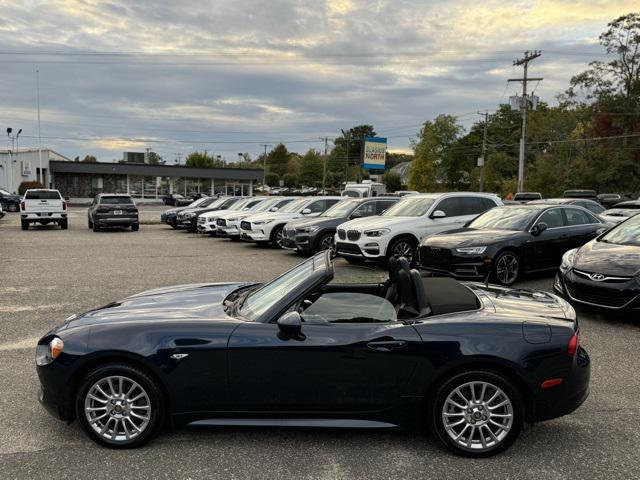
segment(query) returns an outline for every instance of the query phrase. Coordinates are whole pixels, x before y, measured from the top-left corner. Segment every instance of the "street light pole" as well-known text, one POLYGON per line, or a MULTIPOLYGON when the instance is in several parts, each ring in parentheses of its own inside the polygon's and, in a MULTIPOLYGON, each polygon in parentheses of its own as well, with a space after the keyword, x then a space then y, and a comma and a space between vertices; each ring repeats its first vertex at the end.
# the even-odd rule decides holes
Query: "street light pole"
POLYGON ((37 110, 38 132, 38 145, 39 167, 39 172, 38 179, 42 185, 46 187, 42 161, 41 136, 41 129, 40 106, 40 99, 39 76, 39 69, 36 69, 36 76, 37 98, 37 110))

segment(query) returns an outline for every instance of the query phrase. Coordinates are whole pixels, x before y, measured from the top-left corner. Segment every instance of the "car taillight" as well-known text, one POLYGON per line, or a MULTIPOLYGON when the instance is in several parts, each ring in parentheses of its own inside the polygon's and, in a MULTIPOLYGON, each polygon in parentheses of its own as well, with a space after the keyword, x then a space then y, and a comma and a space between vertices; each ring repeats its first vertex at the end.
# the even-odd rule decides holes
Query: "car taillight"
POLYGON ((20 205, 21 205, 21 210, 23 210, 24 212, 25 208, 25 203, 23 200, 20 205))
POLYGON ((67 205, 66 201, 63 201, 62 204, 62 208, 65 212, 67 209, 67 205))
POLYGON ((567 350, 567 354, 570 356, 574 356, 576 355, 579 344, 579 334, 578 332, 574 332, 574 333, 570 339, 568 345, 567 350))

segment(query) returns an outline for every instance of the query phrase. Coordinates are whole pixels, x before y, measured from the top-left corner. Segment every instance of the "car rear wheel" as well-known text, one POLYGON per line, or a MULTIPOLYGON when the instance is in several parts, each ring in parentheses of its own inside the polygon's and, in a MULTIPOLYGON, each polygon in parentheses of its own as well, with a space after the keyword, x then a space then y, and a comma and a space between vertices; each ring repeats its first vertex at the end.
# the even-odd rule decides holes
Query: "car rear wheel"
POLYGON ((91 229, 93 228, 93 223, 90 216, 89 218, 88 216, 88 228, 91 229))
POLYGON ((139 229, 139 224, 132 224, 131 226, 131 230, 134 231, 138 231, 139 229))
POLYGON ((92 225, 93 232, 99 232, 100 230, 100 228, 98 224, 94 222, 92 225))
POLYGON ((157 433, 164 420, 164 405, 161 390, 153 379, 143 371, 131 366, 122 364, 108 364, 92 370, 84 379, 76 397, 77 415, 84 430, 92 440, 101 445, 113 448, 133 448, 145 444, 157 433))
POLYGON ((21 226, 22 230, 28 230, 29 226, 29 222, 27 221, 22 220, 21 222, 21 226))
POLYGON ((59 223, 60 226, 62 230, 68 229, 68 220, 64 219, 66 220, 61 220, 59 223))
POLYGON ((10 204, 8 204, 7 209, 9 212, 16 212, 19 210, 18 205, 19 204, 12 203, 10 204))
POLYGON ((498 255, 498 257, 494 260, 493 269, 493 276, 495 281, 500 284, 506 286, 510 286, 514 284, 520 273, 520 268, 519 257, 515 252, 509 251, 505 251, 498 255))
POLYGON ((486 371, 471 371, 455 375, 442 384, 435 394, 430 413, 432 430, 449 449, 460 455, 474 457, 489 457, 507 449, 517 438, 522 427, 524 414, 523 401, 517 388, 509 379, 497 373, 486 371))

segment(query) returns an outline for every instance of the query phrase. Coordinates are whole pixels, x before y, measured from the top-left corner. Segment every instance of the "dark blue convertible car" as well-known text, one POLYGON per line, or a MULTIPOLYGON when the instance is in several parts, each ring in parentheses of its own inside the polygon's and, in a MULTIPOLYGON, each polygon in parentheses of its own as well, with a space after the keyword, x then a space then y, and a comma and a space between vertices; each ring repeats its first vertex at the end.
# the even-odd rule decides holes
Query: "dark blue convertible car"
POLYGON ((413 428, 427 425, 444 444, 457 453, 470 456, 487 456, 499 453, 515 441, 524 422, 531 423, 569 414, 587 398, 590 368, 589 357, 580 345, 576 313, 566 301, 549 293, 459 282, 450 278, 423 278, 403 259, 390 261, 388 280, 372 283, 335 283, 333 262, 328 251, 322 252, 266 284, 242 283, 182 285, 145 292, 70 318, 39 340, 35 359, 41 384, 40 400, 50 413, 68 422, 78 419, 90 437, 103 446, 126 448, 140 446, 152 438, 166 421, 174 425, 260 425, 368 428, 413 428))

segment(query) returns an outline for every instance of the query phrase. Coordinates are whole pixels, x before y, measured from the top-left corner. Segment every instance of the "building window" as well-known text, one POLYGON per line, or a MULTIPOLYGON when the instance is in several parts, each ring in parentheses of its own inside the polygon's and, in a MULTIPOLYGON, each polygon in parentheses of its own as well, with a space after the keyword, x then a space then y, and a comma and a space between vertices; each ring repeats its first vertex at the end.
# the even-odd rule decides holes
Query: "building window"
POLYGON ((101 190, 103 189, 103 178, 101 177, 93 177, 92 180, 92 189, 96 189, 101 190))

